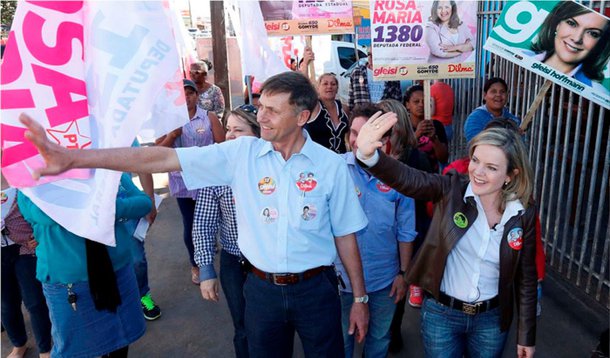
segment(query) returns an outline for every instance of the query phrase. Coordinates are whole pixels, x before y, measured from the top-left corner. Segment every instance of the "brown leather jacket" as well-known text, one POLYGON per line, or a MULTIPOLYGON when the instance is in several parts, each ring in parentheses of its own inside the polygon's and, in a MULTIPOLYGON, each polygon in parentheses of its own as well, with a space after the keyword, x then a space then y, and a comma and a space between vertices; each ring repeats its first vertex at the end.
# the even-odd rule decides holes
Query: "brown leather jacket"
MULTIPOLYGON (((368 168, 360 162, 371 174, 402 194, 418 200, 432 200, 435 204, 432 222, 424 242, 418 252, 407 279, 411 283, 418 285, 438 300, 441 283, 448 255, 457 242, 466 232, 475 220, 478 212, 473 198, 464 199, 464 194, 468 185, 468 178, 452 170, 446 175, 430 174, 411 168, 391 158, 380 152, 380 160, 375 166, 368 168), (459 211, 467 217, 467 225, 462 228, 455 223, 454 216, 459 211)), ((508 330, 512 321, 514 304, 516 304, 518 320, 517 343, 524 346, 534 346, 536 329, 537 277, 535 262, 536 247, 535 234, 536 209, 531 205, 523 212, 507 221, 500 248, 500 274, 498 291, 501 316, 501 331, 508 330), (507 234, 515 226, 523 229, 523 244, 520 250, 513 249, 508 245, 507 234)))

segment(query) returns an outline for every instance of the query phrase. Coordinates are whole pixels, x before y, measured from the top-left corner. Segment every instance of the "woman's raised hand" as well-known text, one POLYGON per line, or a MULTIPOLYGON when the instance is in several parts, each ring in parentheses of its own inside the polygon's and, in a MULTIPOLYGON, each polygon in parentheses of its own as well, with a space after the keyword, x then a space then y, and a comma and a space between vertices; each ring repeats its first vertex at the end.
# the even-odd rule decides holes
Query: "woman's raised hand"
POLYGON ((361 128, 356 141, 358 148, 358 150, 363 159, 368 159, 373 155, 377 148, 381 148, 383 144, 381 140, 386 132, 392 128, 397 121, 396 113, 390 112, 384 114, 380 111, 369 118, 367 122, 361 128))

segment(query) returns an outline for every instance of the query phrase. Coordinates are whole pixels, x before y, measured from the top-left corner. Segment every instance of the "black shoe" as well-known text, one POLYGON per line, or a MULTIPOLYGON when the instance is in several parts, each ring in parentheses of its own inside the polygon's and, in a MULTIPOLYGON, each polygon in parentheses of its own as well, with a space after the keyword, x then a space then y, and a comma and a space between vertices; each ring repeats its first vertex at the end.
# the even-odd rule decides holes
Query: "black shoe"
POLYGON ((141 298, 141 303, 143 314, 145 319, 150 321, 158 319, 161 315, 161 311, 159 307, 155 303, 151 297, 149 293, 141 298))

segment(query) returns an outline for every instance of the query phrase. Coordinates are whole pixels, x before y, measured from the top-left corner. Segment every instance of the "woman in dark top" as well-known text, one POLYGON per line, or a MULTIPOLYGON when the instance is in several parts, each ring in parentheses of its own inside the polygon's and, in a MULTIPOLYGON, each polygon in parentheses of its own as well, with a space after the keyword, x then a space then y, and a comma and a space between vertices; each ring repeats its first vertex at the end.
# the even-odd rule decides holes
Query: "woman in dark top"
POLYGON ((447 163, 448 157, 448 140, 442 123, 436 120, 425 120, 424 115, 424 93, 423 86, 419 85, 409 87, 405 93, 404 98, 404 102, 409 114, 410 120, 418 142, 418 149, 426 154, 435 172, 439 173, 439 163, 447 163))
POLYGON ((314 109, 312 113, 311 119, 304 127, 308 132, 313 141, 337 153, 345 153, 347 150, 345 140, 345 136, 348 131, 348 114, 340 101, 335 99, 338 91, 338 81, 334 74, 330 73, 326 73, 319 76, 317 89, 319 97, 318 105, 314 109))
POLYGON ((421 331, 426 357, 461 357, 465 356, 501 357, 513 318, 517 320, 517 357, 533 358, 535 350, 536 324, 536 207, 531 197, 533 187, 532 172, 525 147, 517 133, 503 128, 494 128, 483 131, 469 143, 470 162, 467 176, 462 176, 453 171, 446 175, 424 173, 400 163, 377 150, 382 145, 381 138, 396 122, 395 114, 387 113, 383 115, 376 114, 363 125, 357 139, 357 160, 370 174, 404 195, 424 200, 431 200, 435 203, 433 220, 425 240, 407 276, 407 281, 419 285, 427 294, 422 306, 421 331))

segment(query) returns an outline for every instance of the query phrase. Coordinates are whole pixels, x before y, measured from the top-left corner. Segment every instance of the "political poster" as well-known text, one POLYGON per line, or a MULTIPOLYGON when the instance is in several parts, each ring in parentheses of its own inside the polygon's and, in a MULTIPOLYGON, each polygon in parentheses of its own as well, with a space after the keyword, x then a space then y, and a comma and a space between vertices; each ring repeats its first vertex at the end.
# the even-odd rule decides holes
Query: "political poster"
POLYGON ((473 78, 475 74, 475 65, 477 30, 476 16, 477 12, 477 1, 379 1, 370 1, 372 18, 371 33, 373 56, 373 67, 374 77, 379 80, 417 80, 451 78, 473 78))
POLYGON ((572 1, 508 1, 504 9, 484 47, 488 50, 605 107, 610 109, 610 69, 608 63, 610 55, 610 19, 593 10, 572 1))
POLYGON ((42 125, 51 141, 70 149, 105 148, 130 146, 144 122, 155 122, 158 136, 188 122, 175 36, 179 32, 172 28, 169 9, 164 2, 41 1, 31 2, 22 1, 18 4, 1 67, 2 163, 2 172, 11 186, 18 187, 45 213, 74 234, 109 245, 114 245, 115 200, 121 173, 105 170, 73 171, 64 176, 44 178, 37 182, 31 178, 31 170, 45 165, 37 150, 24 138, 25 129, 17 118, 24 112, 42 125))
POLYGON ((353 0, 353 12, 355 28, 355 33, 357 36, 357 41, 358 45, 363 46, 370 48, 371 46, 371 29, 370 8, 368 0, 353 0))
POLYGON ((351 0, 339 0, 335 1, 315 0, 271 1, 261 1, 259 3, 267 32, 269 36, 304 35, 327 34, 342 34, 354 32, 354 23, 351 0))

